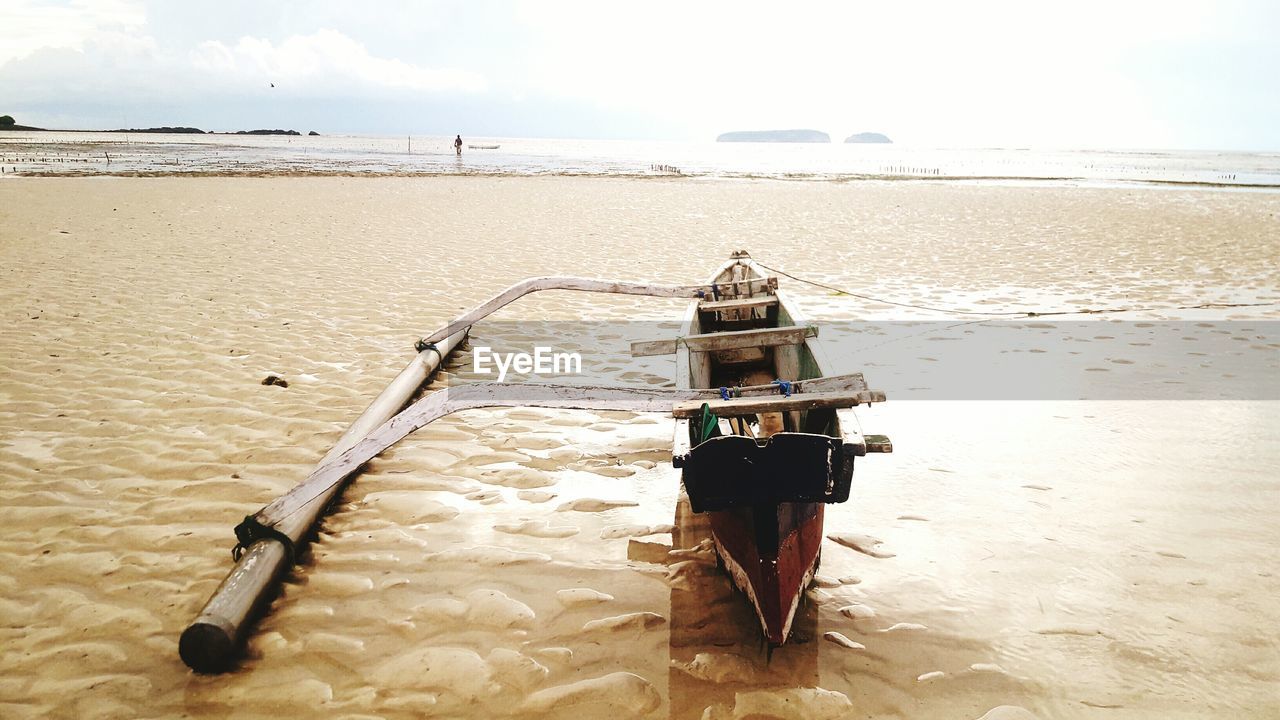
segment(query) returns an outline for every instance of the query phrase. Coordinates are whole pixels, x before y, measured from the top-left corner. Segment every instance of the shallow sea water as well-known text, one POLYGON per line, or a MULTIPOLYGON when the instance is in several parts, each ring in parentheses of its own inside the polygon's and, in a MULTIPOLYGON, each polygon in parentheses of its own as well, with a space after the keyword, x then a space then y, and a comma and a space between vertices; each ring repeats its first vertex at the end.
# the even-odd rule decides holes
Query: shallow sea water
POLYGON ((846 181, 970 181, 1120 186, 1194 185, 1224 189, 1273 191, 1280 187, 1280 153, 1141 149, 1104 150, 1037 148, 936 148, 891 144, 799 143, 724 143, 711 141, 637 141, 525 138, 467 138, 466 144, 487 145, 455 155, 452 137, 331 135, 307 136, 26 131, 0 133, 0 169, 21 175, 494 175, 638 176, 846 181))

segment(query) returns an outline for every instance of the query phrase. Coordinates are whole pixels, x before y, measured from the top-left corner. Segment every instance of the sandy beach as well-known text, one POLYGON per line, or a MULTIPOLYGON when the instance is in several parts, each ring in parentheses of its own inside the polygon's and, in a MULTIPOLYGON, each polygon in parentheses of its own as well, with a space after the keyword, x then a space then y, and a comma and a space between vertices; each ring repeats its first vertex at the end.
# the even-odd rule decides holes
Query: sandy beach
MULTIPOLYGON (((230 568, 234 524, 304 478, 347 425, 412 356, 414 339, 516 280, 533 275, 579 275, 697 283, 739 247, 798 275, 878 297, 990 310, 1280 301, 1280 193, 1040 185, 529 177, 7 178, 0 182, 0 709, 2 718, 321 717, 1021 718, 1009 705, 1045 718, 1273 718, 1280 715, 1280 525, 1280 403, 1273 401, 892 401, 911 379, 866 368, 868 382, 887 391, 890 402, 859 412, 864 427, 893 437, 896 453, 859 461, 850 502, 828 508, 823 562, 794 641, 765 660, 751 613, 698 541, 699 523, 677 511, 679 473, 670 467, 671 419, 659 416, 522 409, 466 412, 426 428, 383 455, 352 485, 253 637, 240 669, 218 677, 193 674, 178 658, 177 638, 230 568)), ((523 300, 495 317, 507 343, 531 343, 562 321, 676 321, 683 302, 558 293, 523 300)), ((812 319, 931 318, 938 316, 861 300, 781 279, 812 319)), ((1278 321, 1280 305, 1132 313, 1126 320, 1278 321)), ((621 350, 595 367, 616 384, 662 384, 663 364, 636 364, 621 350)), ((1240 349, 1275 366, 1276 342, 1248 337, 1240 349)), ((1203 356, 1206 383, 1227 372, 1203 356)))

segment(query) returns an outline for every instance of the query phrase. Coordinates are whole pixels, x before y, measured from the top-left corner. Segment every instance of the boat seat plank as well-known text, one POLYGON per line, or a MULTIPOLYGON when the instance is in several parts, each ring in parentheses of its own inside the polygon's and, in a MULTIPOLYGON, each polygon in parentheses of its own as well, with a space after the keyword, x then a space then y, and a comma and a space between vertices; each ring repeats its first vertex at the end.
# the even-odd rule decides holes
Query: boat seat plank
POLYGON ((640 357, 673 354, 681 344, 694 352, 712 352, 753 347, 767 347, 802 344, 806 338, 817 336, 817 326, 786 326, 786 327, 733 331, 695 335, 666 340, 633 342, 631 346, 632 357, 640 357))
POLYGON ((778 304, 778 298, 773 295, 766 295, 757 297, 712 301, 705 300, 699 303, 699 311, 703 312, 741 310, 772 306, 778 304))
POLYGON ((790 396, 756 397, 686 401, 678 402, 673 406, 672 413, 675 418, 691 418, 700 414, 703 404, 708 405, 711 411, 722 418, 765 413, 808 410, 822 408, 844 408, 886 400, 882 391, 868 391, 819 392, 796 394, 790 396))

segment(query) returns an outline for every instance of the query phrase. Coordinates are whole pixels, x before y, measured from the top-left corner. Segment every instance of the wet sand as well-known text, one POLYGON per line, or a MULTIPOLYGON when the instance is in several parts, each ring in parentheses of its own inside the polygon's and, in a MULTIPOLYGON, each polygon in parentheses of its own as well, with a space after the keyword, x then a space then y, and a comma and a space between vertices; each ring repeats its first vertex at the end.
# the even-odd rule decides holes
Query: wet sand
MULTIPOLYGON (((678 475, 670 468, 671 420, 662 417, 521 409, 466 412, 421 431, 381 457, 349 490, 231 675, 195 676, 178 659, 177 638, 230 567, 231 527, 303 477, 362 408, 409 361, 413 339, 509 283, 535 273, 697 282, 738 247, 797 274, 873 295, 988 309, 1280 300, 1280 195, 1153 189, 604 179, 600 178, 55 178, 0 181, 0 717, 263 717, 314 713, 329 717, 901 717, 1018 718, 1014 705, 1042 718, 1273 717, 1280 713, 1280 585, 1273 558, 1280 547, 1280 402, 1008 401, 894 402, 891 384, 887 404, 859 412, 864 428, 892 436, 896 454, 859 460, 851 502, 829 508, 822 566, 792 642, 764 660, 746 604, 716 571, 696 518, 677 512, 678 475), (287 378, 288 388, 259 383, 268 373, 287 378)), ((523 301, 500 315, 508 343, 532 343, 552 320, 673 320, 683 303, 562 293, 523 301)), ((935 317, 829 293, 782 279, 811 318, 935 317)), ((1280 319, 1275 306, 1137 314, 1132 319, 1280 319)), ((637 365, 620 352, 601 371, 619 384, 663 383, 663 366, 637 365)))

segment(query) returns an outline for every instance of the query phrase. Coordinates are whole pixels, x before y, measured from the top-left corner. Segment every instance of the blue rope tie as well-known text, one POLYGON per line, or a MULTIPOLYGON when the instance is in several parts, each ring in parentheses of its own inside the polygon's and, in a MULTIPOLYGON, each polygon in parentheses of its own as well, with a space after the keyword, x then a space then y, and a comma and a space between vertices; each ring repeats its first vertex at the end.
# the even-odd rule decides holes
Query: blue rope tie
POLYGON ((774 379, 773 383, 779 387, 779 391, 786 397, 790 397, 792 393, 792 383, 789 381, 778 379, 774 379))
POLYGON ((727 401, 731 399, 729 388, 723 386, 719 388, 719 390, 721 399, 727 401))

